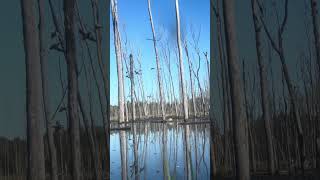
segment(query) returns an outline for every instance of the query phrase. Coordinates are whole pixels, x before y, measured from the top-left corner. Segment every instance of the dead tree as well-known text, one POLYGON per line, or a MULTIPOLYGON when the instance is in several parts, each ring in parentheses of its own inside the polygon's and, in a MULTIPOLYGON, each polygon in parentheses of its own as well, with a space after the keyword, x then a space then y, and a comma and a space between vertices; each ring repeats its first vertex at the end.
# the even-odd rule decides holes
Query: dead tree
POLYGON ((26 96, 27 116, 27 152, 28 156, 27 161, 28 164, 27 177, 28 180, 41 180, 45 179, 45 165, 44 148, 41 124, 42 114, 42 87, 40 54, 39 41, 39 35, 37 30, 36 19, 36 14, 35 10, 36 6, 35 0, 22 0, 21 3, 22 18, 24 42, 25 57, 26 71, 26 88, 27 92, 26 96))
POLYGON ((48 76, 47 67, 48 69, 47 60, 47 51, 44 31, 45 33, 45 19, 44 4, 44 0, 38 0, 39 16, 39 26, 40 59, 41 65, 42 87, 43 106, 44 110, 44 117, 46 121, 47 136, 48 148, 49 155, 50 161, 50 168, 51 180, 58 180, 58 172, 56 152, 56 148, 54 143, 54 139, 53 132, 54 134, 54 129, 53 125, 55 124, 51 121, 50 105, 49 101, 48 80, 48 76))
POLYGON ((138 78, 138 82, 141 94, 142 99, 142 103, 144 115, 147 119, 149 115, 149 113, 147 107, 147 100, 145 94, 145 90, 143 82, 142 74, 142 70, 140 57, 140 53, 138 53, 138 56, 137 61, 139 65, 138 76, 139 74, 138 78))
POLYGON ((165 116, 166 116, 165 112, 165 108, 164 104, 165 104, 164 100, 163 89, 162 81, 160 71, 161 68, 160 65, 157 47, 156 41, 157 43, 156 36, 153 22, 152 15, 150 0, 148 0, 148 8, 150 23, 152 31, 153 36, 152 40, 153 42, 156 59, 157 73, 158 84, 159 94, 161 110, 162 115, 162 119, 165 120, 165 116))
POLYGON ((225 53, 223 48, 222 31, 222 25, 220 11, 220 0, 216 0, 216 4, 215 9, 213 5, 212 7, 216 22, 217 39, 218 47, 218 56, 220 64, 221 69, 220 73, 221 73, 222 88, 223 104, 223 108, 224 138, 224 167, 228 172, 229 164, 229 154, 230 150, 229 145, 230 141, 229 137, 230 131, 230 125, 229 108, 228 110, 229 104, 228 91, 229 91, 227 87, 228 82, 227 79, 226 62, 225 53))
POLYGON ((131 98, 132 114, 132 121, 135 121, 136 117, 135 107, 135 103, 134 96, 135 98, 134 86, 135 88, 134 79, 134 63, 132 54, 131 53, 129 57, 130 59, 130 76, 129 74, 131 85, 131 98))
POLYGON ((165 53, 163 53, 164 55, 164 59, 168 70, 169 82, 171 91, 172 99, 174 106, 175 116, 178 117, 178 108, 175 92, 173 81, 173 79, 171 67, 171 58, 170 49, 168 45, 167 45, 163 52, 165 53))
MULTIPOLYGON (((109 60, 107 59, 105 63, 103 63, 102 58, 102 26, 100 21, 98 0, 91 0, 93 16, 94 20, 93 19, 94 24, 96 45, 97 47, 97 55, 99 64, 99 68, 102 75, 103 82, 106 100, 106 104, 105 107, 101 107, 103 108, 103 124, 106 138, 107 142, 106 144, 107 158, 106 162, 109 162, 108 157, 109 159, 109 152, 108 154, 109 148, 109 133, 110 129, 109 112, 109 64, 109 60)), ((107 47, 106 56, 109 57, 110 51, 107 47)), ((109 34, 110 29, 108 27, 107 30, 107 37, 108 39, 110 32, 109 34)), ((107 1, 107 7, 110 7, 110 1, 107 1)), ((106 17, 108 20, 110 15, 108 12, 106 17)), ((107 168, 108 171, 110 168, 108 163, 107 168)), ((110 42, 107 38, 106 42, 110 42)))
POLYGON ((225 30, 227 53, 227 57, 229 69, 229 77, 231 94, 233 127, 234 133, 233 132, 234 142, 234 146, 236 166, 236 173, 237 179, 242 180, 250 180, 249 161, 248 143, 247 130, 247 122, 245 118, 244 107, 244 101, 242 84, 240 67, 238 63, 238 54, 236 32, 235 26, 234 7, 234 0, 230 0, 228 1, 223 1, 223 12, 224 16, 225 30))
POLYGON ((115 50, 117 65, 118 85, 118 96, 119 116, 119 122, 121 123, 125 121, 124 118, 124 110, 125 106, 124 101, 124 86, 123 67, 122 56, 121 45, 121 41, 119 29, 118 24, 118 15, 117 4, 117 0, 111 0, 111 8, 112 14, 113 28, 114 40, 115 50))
POLYGON ((71 154, 72 158, 71 167, 71 174, 73 179, 82 180, 81 162, 80 141, 80 126, 78 112, 78 98, 77 94, 78 90, 77 73, 76 51, 75 30, 75 0, 64 0, 64 16, 65 18, 64 23, 65 27, 66 53, 67 70, 68 78, 68 104, 69 126, 69 132, 71 147, 71 154))
POLYGON ((185 46, 184 44, 187 59, 189 67, 189 71, 190 85, 192 100, 193 110, 193 114, 195 118, 197 116, 197 112, 195 99, 194 84, 192 76, 192 66, 188 51, 188 48, 186 40, 185 42, 185 46))
POLYGON ((262 53, 261 40, 261 28, 262 28, 257 15, 258 10, 256 9, 258 8, 256 2, 258 0, 251 0, 251 5, 253 21, 255 33, 255 41, 256 45, 257 59, 259 67, 260 81, 261 99, 262 99, 261 103, 264 122, 267 140, 268 159, 269 169, 271 174, 275 174, 275 159, 273 143, 273 137, 271 129, 271 121, 270 104, 268 96, 268 88, 267 73, 265 65, 263 61, 262 53))
MULTIPOLYGON (((289 74, 286 62, 284 50, 283 45, 283 34, 287 24, 288 14, 288 0, 285 0, 284 12, 284 16, 282 21, 281 24, 278 24, 277 33, 277 40, 274 40, 264 20, 263 12, 260 12, 260 18, 262 25, 263 28, 271 45, 274 50, 278 55, 280 60, 283 74, 288 90, 290 99, 292 106, 293 111, 296 122, 296 126, 298 133, 299 152, 301 164, 300 165, 301 170, 304 171, 304 166, 303 168, 304 160, 304 141, 303 132, 298 106, 296 91, 293 86, 291 78, 289 74)), ((261 10, 262 5, 257 1, 260 8, 261 10)))
POLYGON ((175 1, 176 18, 177 36, 178 51, 179 59, 179 67, 180 71, 179 73, 181 89, 181 93, 183 102, 184 118, 184 120, 188 120, 189 118, 188 105, 188 101, 186 91, 184 73, 184 68, 182 52, 181 40, 180 23, 179 4, 178 0, 175 1))

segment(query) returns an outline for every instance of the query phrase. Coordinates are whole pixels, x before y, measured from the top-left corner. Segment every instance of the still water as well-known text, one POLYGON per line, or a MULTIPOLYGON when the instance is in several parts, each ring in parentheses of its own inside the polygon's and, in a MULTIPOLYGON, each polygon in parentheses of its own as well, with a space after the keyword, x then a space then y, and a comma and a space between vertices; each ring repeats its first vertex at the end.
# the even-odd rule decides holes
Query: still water
POLYGON ((209 124, 195 124, 183 125, 175 122, 169 123, 161 123, 139 122, 141 123, 128 124, 134 127, 130 130, 112 131, 110 138, 110 161, 111 179, 144 179, 148 180, 165 179, 210 179, 210 151, 209 136, 210 138, 209 124))

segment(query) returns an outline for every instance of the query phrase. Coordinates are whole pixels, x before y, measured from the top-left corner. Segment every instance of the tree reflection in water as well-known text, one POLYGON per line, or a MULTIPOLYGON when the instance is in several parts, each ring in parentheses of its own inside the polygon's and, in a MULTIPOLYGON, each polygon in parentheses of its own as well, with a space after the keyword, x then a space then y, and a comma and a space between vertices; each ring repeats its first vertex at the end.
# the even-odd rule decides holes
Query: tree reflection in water
POLYGON ((134 123, 130 131, 121 130, 112 132, 110 138, 111 142, 110 147, 111 147, 110 162, 112 164, 111 169, 111 179, 139 179, 209 179, 210 174, 209 143, 209 124, 196 124, 184 125, 176 123, 159 123, 142 122, 138 123, 134 123))

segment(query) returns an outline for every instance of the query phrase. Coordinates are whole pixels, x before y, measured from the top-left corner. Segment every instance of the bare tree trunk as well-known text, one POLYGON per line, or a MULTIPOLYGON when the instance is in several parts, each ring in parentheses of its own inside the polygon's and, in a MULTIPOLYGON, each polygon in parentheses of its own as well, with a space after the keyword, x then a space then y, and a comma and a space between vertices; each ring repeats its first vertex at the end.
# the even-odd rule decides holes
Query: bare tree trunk
POLYGON ((132 114, 132 121, 135 121, 136 117, 135 108, 134 93, 135 95, 134 90, 135 85, 134 82, 134 63, 132 54, 130 54, 130 73, 131 89, 131 98, 132 114))
POLYGON ((82 178, 81 164, 80 133, 80 128, 78 112, 78 100, 77 93, 78 89, 77 74, 76 53, 75 30, 75 0, 65 0, 64 3, 65 28, 66 48, 66 55, 68 78, 68 104, 69 126, 71 149, 71 154, 72 158, 71 168, 72 166, 71 172, 73 179, 81 180, 82 178))
POLYGON ((86 114, 84 109, 83 104, 82 98, 79 91, 78 91, 77 95, 79 100, 79 105, 80 111, 82 115, 83 123, 85 127, 86 135, 87 133, 88 138, 90 153, 92 159, 94 163, 93 162, 94 174, 94 179, 98 179, 97 180, 101 179, 100 175, 99 173, 101 169, 99 167, 99 157, 97 152, 96 143, 94 137, 93 125, 93 121, 91 118, 91 129, 89 126, 89 119, 86 114))
POLYGON ((21 7, 23 22, 24 47, 25 53, 26 75, 26 88, 27 92, 26 96, 27 114, 27 151, 28 155, 27 162, 28 163, 27 178, 29 180, 41 180, 45 179, 45 165, 44 148, 41 124, 42 114, 42 90, 41 67, 39 45, 39 35, 37 31, 36 18, 35 8, 36 8, 35 0, 21 0, 21 7))
POLYGON ((317 5, 318 5, 317 0, 310 0, 311 8, 311 12, 313 27, 314 38, 315 48, 316 52, 317 62, 319 72, 320 74, 320 45, 319 28, 318 12, 317 5))
MULTIPOLYGON (((123 66, 122 58, 120 32, 119 34, 118 23, 117 0, 111 0, 111 9, 112 13, 114 41, 116 57, 117 65, 118 85, 118 96, 119 116, 119 122, 121 123, 125 121, 124 118, 124 93, 123 66)), ((128 117, 128 112, 127 115, 128 117)))
POLYGON ((45 36, 44 34, 45 30, 45 22, 44 1, 42 0, 38 0, 39 12, 39 29, 40 51, 41 70, 42 82, 42 94, 43 98, 44 116, 45 116, 47 133, 48 149, 50 160, 50 166, 51 180, 58 180, 57 160, 56 153, 56 148, 54 142, 54 129, 53 125, 54 125, 50 119, 51 117, 50 108, 49 97, 48 86, 47 69, 48 67, 47 62, 45 36))
POLYGON ((160 103, 161 107, 162 119, 165 120, 165 115, 166 117, 164 103, 163 89, 161 76, 160 71, 161 67, 160 66, 159 58, 156 43, 156 36, 153 23, 151 8, 150 0, 148 0, 148 7, 150 22, 153 35, 153 42, 156 59, 157 71, 158 84, 159 88, 159 93, 160 103))
POLYGON ((164 53, 166 54, 165 56, 166 64, 168 69, 169 75, 169 81, 170 81, 169 83, 171 88, 171 92, 173 97, 172 100, 174 104, 174 106, 175 116, 178 117, 178 107, 176 99, 174 87, 172 74, 171 67, 170 51, 169 47, 167 45, 167 50, 168 54, 164 53))
POLYGON ((228 55, 229 77, 231 86, 232 112, 234 136, 234 143, 236 166, 236 173, 237 179, 242 180, 250 180, 249 161, 248 143, 247 130, 247 122, 245 118, 244 109, 244 105, 243 90, 242 86, 241 77, 240 67, 238 63, 238 57, 235 26, 234 7, 234 0, 227 1, 223 1, 225 29, 227 53, 228 55))
POLYGON ((141 65, 140 56, 138 56, 137 61, 139 64, 139 70, 140 72, 138 78, 139 76, 138 81, 141 93, 142 100, 143 112, 145 117, 148 118, 149 115, 147 107, 147 99, 146 99, 144 87, 142 75, 142 69, 141 65))
MULTIPOLYGON (((230 152, 229 147, 230 139, 229 141, 230 127, 230 122, 229 124, 230 119, 228 111, 229 110, 228 99, 228 92, 227 83, 228 83, 227 79, 225 61, 226 60, 225 55, 223 48, 222 32, 222 28, 220 10, 220 0, 216 0, 216 8, 213 8, 213 13, 215 14, 217 27, 216 25, 217 32, 218 54, 221 70, 222 92, 223 100, 223 108, 224 138, 224 167, 228 172, 229 168, 229 154, 230 152)), ((210 98, 214 95, 213 93, 210 98)), ((213 67, 210 68, 213 69, 213 67)), ((210 81, 211 82, 214 80, 210 81)))
POLYGON ((183 104, 184 116, 184 120, 188 120, 189 118, 188 105, 188 101, 186 91, 184 73, 184 66, 182 53, 181 40, 180 23, 179 5, 179 4, 178 0, 175 1, 176 17, 177 35, 177 39, 179 59, 179 65, 180 73, 179 71, 181 89, 183 104))
POLYGON ((190 85, 192 98, 193 110, 193 114, 196 119, 197 113, 196 104, 195 100, 195 96, 194 87, 192 75, 192 67, 191 62, 188 51, 187 42, 185 42, 185 50, 188 62, 189 67, 189 71, 190 85))
POLYGON ((270 104, 268 96, 268 86, 266 70, 263 60, 262 56, 261 41, 261 26, 258 20, 257 11, 257 7, 256 0, 251 0, 252 13, 255 32, 256 49, 257 53, 257 59, 259 67, 260 79, 260 84, 261 96, 262 100, 261 103, 263 115, 263 117, 265 124, 265 128, 267 140, 268 154, 268 161, 270 173, 273 174, 275 173, 275 159, 273 143, 273 137, 271 127, 271 122, 270 124, 271 118, 270 108, 269 104, 270 104))
MULTIPOLYGON (((92 5, 94 21, 95 34, 96 38, 97 52, 99 66, 102 76, 104 84, 104 88, 106 100, 106 104, 104 105, 107 107, 102 107, 103 111, 103 123, 106 139, 106 162, 109 162, 109 133, 110 129, 109 110, 109 60, 107 60, 107 62, 103 64, 102 59, 102 27, 99 16, 99 9, 98 0, 92 0, 92 5)), ((107 27, 107 38, 106 42, 110 43, 109 42, 109 31, 110 31, 107 27)), ((109 47, 106 52, 106 56, 109 57, 110 52, 109 47)), ((107 1, 107 7, 110 7, 110 1, 107 1)), ((109 23, 109 13, 107 13, 107 17, 108 21, 107 22, 109 23)), ((109 171, 109 163, 107 163, 107 171, 109 171)), ((107 178, 111 178, 109 176, 109 172, 107 172, 107 178)), ((99 173, 98 175, 97 173, 98 179, 100 179, 101 178, 99 173)))
POLYGON ((283 35, 285 28, 287 24, 288 12, 288 5, 289 1, 285 0, 284 15, 284 17, 282 21, 281 26, 278 27, 278 40, 274 41, 265 23, 262 14, 260 17, 261 22, 269 40, 271 43, 272 47, 278 55, 280 59, 283 74, 285 79, 289 94, 290 99, 292 106, 293 111, 296 122, 296 126, 298 133, 298 137, 300 158, 301 164, 300 168, 303 174, 304 172, 304 168, 303 163, 304 165, 305 156, 303 130, 302 128, 300 115, 298 107, 297 97, 296 90, 295 90, 290 77, 286 63, 284 51, 283 46, 283 35))
POLYGON ((242 71, 243 69, 242 79, 243 77, 244 96, 245 112, 247 120, 248 127, 249 143, 249 149, 250 161, 250 165, 252 168, 253 173, 257 172, 256 171, 256 159, 253 139, 252 136, 252 134, 250 122, 249 107, 247 95, 247 89, 245 68, 245 64, 244 59, 242 62, 243 66, 242 71))

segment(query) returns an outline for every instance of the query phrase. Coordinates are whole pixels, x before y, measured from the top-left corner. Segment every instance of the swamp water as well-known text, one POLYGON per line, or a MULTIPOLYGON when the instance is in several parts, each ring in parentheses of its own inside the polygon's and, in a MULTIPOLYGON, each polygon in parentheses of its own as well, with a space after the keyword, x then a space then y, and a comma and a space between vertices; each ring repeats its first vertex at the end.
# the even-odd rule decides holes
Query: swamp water
POLYGON ((161 123, 149 122, 138 122, 140 123, 128 124, 128 126, 131 126, 131 130, 119 130, 111 132, 110 141, 110 163, 111 179, 150 179, 154 180, 159 179, 210 179, 210 146, 209 142, 210 132, 209 124, 180 124, 176 122, 161 123))

